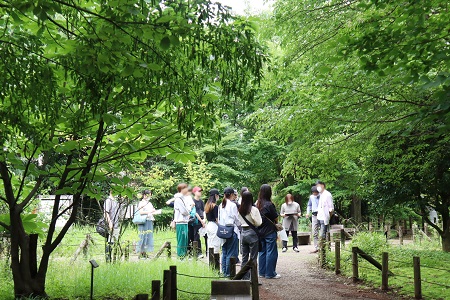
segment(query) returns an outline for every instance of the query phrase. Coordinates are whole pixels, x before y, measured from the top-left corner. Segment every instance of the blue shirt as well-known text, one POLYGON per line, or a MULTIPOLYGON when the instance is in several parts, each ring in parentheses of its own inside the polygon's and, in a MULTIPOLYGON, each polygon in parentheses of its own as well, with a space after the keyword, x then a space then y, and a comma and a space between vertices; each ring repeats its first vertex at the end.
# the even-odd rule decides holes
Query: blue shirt
POLYGON ((318 196, 310 195, 310 196, 307 207, 307 214, 309 214, 311 212, 317 212, 318 210, 319 198, 319 194, 318 196))

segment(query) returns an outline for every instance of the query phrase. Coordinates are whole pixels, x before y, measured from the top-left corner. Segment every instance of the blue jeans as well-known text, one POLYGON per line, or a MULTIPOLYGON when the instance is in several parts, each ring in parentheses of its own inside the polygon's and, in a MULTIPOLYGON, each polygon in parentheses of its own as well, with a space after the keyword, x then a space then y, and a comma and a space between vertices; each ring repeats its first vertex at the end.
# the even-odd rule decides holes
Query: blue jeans
POLYGON ((222 270, 223 276, 228 277, 230 276, 230 258, 232 257, 236 257, 236 259, 238 255, 238 251, 239 241, 236 233, 233 233, 233 234, 232 238, 226 240, 226 241, 222 246, 222 270))
POLYGON ((277 232, 272 232, 264 237, 261 241, 262 243, 262 249, 259 253, 259 275, 264 277, 269 278, 273 277, 277 275, 276 270, 275 272, 278 257, 277 240, 277 232))
POLYGON ((325 225, 324 221, 322 220, 318 221, 320 222, 320 234, 321 232, 320 236, 324 239, 326 239, 326 234, 328 231, 329 225, 325 225))

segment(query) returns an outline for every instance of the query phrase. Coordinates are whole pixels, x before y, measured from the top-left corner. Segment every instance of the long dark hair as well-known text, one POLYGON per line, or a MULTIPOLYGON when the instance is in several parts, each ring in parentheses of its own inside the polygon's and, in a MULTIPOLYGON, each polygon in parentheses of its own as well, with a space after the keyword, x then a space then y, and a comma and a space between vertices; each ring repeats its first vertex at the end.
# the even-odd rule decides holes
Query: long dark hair
POLYGON ((246 191, 242 193, 242 195, 241 204, 239 208, 239 213, 244 216, 248 215, 251 211, 251 209, 253 205, 253 196, 251 192, 247 191, 246 191))
POLYGON ((263 184, 260 188, 258 199, 257 207, 260 211, 263 208, 266 202, 271 202, 272 192, 272 188, 267 184, 263 184))
POLYGON ((205 205, 205 213, 208 213, 213 210, 214 207, 216 203, 216 195, 211 195, 207 201, 205 205))
POLYGON ((222 201, 222 208, 225 208, 227 203, 227 198, 228 198, 233 194, 229 193, 224 193, 224 197, 222 201))

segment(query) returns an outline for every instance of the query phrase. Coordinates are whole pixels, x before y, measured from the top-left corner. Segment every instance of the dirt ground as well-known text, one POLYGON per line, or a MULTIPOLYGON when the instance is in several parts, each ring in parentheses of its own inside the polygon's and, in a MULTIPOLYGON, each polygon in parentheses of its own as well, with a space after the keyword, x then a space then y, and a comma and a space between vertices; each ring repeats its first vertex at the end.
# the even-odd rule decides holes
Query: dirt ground
POLYGON ((260 284, 260 299, 267 300, 303 299, 308 300, 327 300, 344 299, 348 300, 359 299, 390 300, 397 299, 408 299, 397 295, 383 292, 379 289, 372 288, 359 284, 354 284, 351 279, 343 276, 336 276, 333 272, 324 270, 318 267, 317 261, 318 255, 309 253, 313 250, 313 246, 299 246, 300 252, 296 254, 290 247, 286 253, 279 252, 277 267, 277 273, 281 275, 281 279, 269 279, 259 278, 260 284))

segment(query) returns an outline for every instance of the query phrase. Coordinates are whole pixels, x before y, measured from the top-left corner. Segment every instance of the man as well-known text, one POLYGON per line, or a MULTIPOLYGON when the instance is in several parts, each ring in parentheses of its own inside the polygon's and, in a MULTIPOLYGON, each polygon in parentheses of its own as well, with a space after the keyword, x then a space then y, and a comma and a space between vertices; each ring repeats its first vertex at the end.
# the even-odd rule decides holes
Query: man
POLYGON ((334 209, 333 201, 332 196, 330 192, 326 190, 326 186, 324 182, 320 181, 317 181, 316 186, 318 192, 320 196, 319 201, 317 218, 320 223, 321 238, 326 240, 326 233, 328 232, 329 226, 330 217, 334 209))
POLYGON ((315 250, 310 253, 317 253, 318 251, 318 239, 320 226, 320 222, 317 219, 318 210, 319 204, 319 197, 320 199, 319 193, 316 186, 313 186, 311 189, 312 194, 311 194, 308 202, 307 209, 306 218, 309 218, 311 215, 312 225, 312 232, 314 240, 314 244, 315 250))
POLYGON ((112 249, 114 244, 118 241, 120 232, 120 219, 122 216, 122 203, 118 202, 114 196, 112 190, 110 190, 110 194, 108 198, 104 201, 104 217, 109 229, 107 244, 105 248, 106 257, 106 261, 109 262, 111 261, 111 255, 112 249))
POLYGON ((202 188, 201 188, 197 186, 192 189, 193 196, 194 194, 194 199, 193 199, 196 210, 196 216, 197 222, 193 224, 193 241, 197 241, 198 245, 197 254, 198 254, 198 258, 203 258, 201 243, 201 238, 199 232, 200 228, 205 227, 204 217, 204 203, 201 198, 202 196, 202 188))

